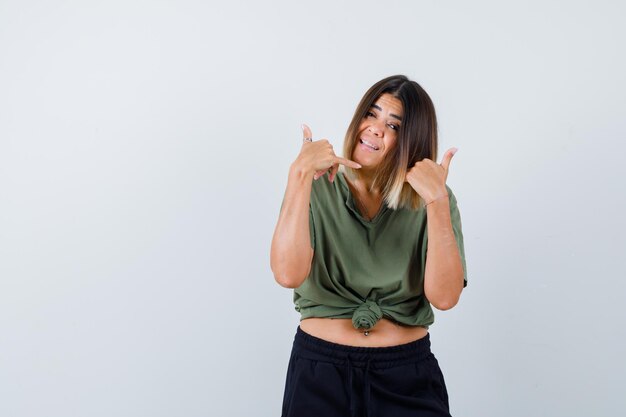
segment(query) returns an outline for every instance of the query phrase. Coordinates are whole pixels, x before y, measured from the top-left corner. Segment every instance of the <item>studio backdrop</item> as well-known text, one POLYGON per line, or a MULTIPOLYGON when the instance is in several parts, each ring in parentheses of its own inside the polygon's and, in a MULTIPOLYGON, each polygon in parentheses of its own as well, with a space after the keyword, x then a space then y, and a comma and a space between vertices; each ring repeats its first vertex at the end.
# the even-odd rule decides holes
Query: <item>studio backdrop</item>
POLYGON ((287 180, 288 169, 301 148, 301 123, 311 126, 315 140, 327 138, 339 153, 348 124, 360 97, 371 84, 388 75, 405 74, 419 83, 432 97, 439 118, 440 156, 457 146, 447 182, 456 195, 463 226, 469 283, 455 309, 437 313, 431 332, 432 346, 446 378, 453 416, 560 417, 615 416, 625 409, 626 373, 623 298, 626 288, 624 257, 626 246, 624 167, 626 131, 625 5, 618 1, 297 1, 63 1, 1 0, 0 5, 0 415, 8 417, 134 417, 279 416, 291 344, 300 318, 292 304, 292 292, 277 285, 269 266, 270 243, 287 180))

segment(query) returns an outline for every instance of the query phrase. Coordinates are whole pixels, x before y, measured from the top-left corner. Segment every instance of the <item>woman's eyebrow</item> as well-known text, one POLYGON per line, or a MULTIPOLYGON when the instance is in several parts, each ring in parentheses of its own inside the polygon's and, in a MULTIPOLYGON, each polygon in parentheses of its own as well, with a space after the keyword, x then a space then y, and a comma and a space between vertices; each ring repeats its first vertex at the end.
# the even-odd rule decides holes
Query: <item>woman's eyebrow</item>
MULTIPOLYGON (((400 121, 402 121, 402 117, 392 113, 390 113, 390 116, 395 118, 399 120, 400 121)), ((382 111, 382 108, 379 106, 375 104, 372 104, 371 108, 372 107, 378 110, 378 111, 382 111)))

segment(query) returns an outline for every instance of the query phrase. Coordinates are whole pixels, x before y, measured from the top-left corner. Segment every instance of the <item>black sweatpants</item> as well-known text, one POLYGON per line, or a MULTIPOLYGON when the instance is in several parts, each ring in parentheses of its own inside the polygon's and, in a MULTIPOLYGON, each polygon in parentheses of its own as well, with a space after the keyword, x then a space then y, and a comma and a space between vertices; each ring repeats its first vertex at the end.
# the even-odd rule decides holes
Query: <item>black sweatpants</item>
POLYGON ((447 392, 443 376, 436 359, 431 352, 429 335, 411 343, 389 347, 354 347, 329 342, 307 334, 298 327, 288 367, 281 417, 385 417, 450 416, 447 392))

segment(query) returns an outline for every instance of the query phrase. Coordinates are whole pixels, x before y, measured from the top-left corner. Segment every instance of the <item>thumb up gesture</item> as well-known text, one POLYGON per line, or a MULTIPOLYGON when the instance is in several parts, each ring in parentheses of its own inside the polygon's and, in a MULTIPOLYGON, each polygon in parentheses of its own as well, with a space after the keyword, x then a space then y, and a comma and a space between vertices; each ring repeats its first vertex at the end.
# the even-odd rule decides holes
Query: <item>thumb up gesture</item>
POLYGON ((420 161, 416 162, 414 166, 410 168, 406 175, 405 181, 409 183, 411 186, 420 196, 424 200, 425 204, 429 204, 434 201, 447 196, 446 184, 450 163, 458 148, 450 148, 443 156, 441 164, 438 164, 431 160, 426 158, 420 161))

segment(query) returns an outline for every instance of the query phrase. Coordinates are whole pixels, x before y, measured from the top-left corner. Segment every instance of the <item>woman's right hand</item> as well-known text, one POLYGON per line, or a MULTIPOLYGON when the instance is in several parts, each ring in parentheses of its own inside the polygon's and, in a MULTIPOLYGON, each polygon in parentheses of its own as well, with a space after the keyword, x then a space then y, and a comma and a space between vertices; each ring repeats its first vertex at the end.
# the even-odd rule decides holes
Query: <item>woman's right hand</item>
MULTIPOLYGON (((279 217, 272 240, 270 255, 270 265, 276 281, 283 287, 292 288, 297 288, 306 280, 310 272, 314 255, 314 232, 311 228, 311 196, 313 183, 311 176, 316 180, 330 170, 329 180, 332 182, 340 164, 357 169, 361 167, 358 163, 339 157, 334 153, 332 145, 326 140, 312 141, 303 141, 301 150, 298 156, 291 166, 279 217)), ((303 124, 303 134, 305 139, 312 138, 311 129, 303 124)))
MULTIPOLYGON (((308 173, 313 173, 315 181, 330 170, 329 180, 332 182, 338 170, 339 164, 345 165, 355 169, 361 168, 361 165, 355 162, 338 156, 334 153, 333 147, 326 139, 311 142, 304 140, 302 146, 300 153, 294 163, 294 165, 308 173)), ((303 138, 312 138, 312 134, 311 130, 308 126, 303 124, 303 138)))

